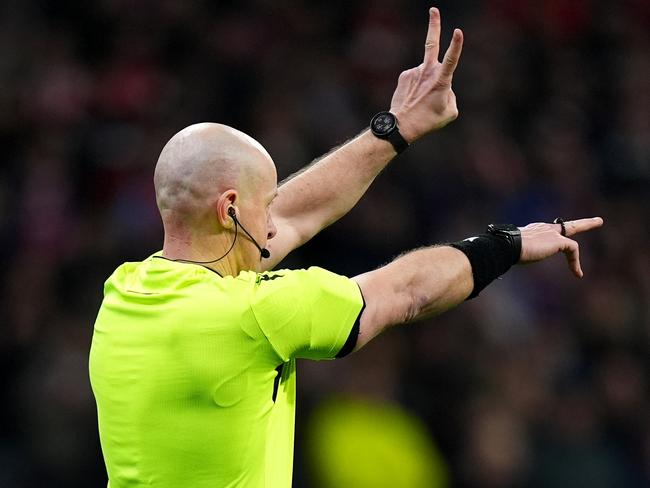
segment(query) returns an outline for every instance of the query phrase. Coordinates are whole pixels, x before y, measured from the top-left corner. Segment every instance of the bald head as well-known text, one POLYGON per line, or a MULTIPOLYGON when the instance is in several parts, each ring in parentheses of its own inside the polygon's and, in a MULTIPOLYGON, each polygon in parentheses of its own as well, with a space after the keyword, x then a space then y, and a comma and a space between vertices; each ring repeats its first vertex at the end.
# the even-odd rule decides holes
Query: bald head
POLYGON ((172 216, 190 226, 201 225, 214 211, 213 205, 217 198, 226 190, 235 189, 242 199, 255 192, 260 183, 271 175, 275 179, 275 170, 272 160, 262 145, 246 134, 227 126, 214 123, 200 123, 188 127, 175 134, 164 147, 157 162, 154 177, 157 203, 164 222, 167 216, 172 216))

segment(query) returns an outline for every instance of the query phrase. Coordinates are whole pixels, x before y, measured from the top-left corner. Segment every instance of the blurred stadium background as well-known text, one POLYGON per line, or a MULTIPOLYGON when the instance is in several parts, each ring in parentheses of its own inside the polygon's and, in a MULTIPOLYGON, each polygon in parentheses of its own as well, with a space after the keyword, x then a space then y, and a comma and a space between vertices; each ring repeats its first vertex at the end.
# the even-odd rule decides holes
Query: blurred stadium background
MULTIPOLYGON (((295 487, 336 487, 638 487, 650 485, 650 248, 648 244, 650 216, 650 3, 644 0, 457 1, 441 1, 445 47, 453 26, 465 29, 465 48, 454 83, 462 115, 453 125, 419 142, 390 165, 354 211, 284 262, 287 267, 323 266, 349 276, 380 265, 407 248, 471 236, 491 221, 526 222, 602 214, 606 227, 580 239, 585 280, 573 279, 561 257, 526 269, 516 268, 475 300, 439 318, 388 332, 361 354, 336 362, 300 364, 295 487)), ((387 108, 399 72, 420 62, 430 3, 418 1, 191 1, 161 0, 33 1, 5 0, 0 3, 0 240, 2 259, 0 333, 0 487, 105 487, 94 406, 87 377, 87 353, 104 278, 123 260, 139 260, 161 247, 161 229, 153 197, 152 170, 161 147, 174 132, 195 121, 221 121, 254 135, 270 150, 282 178, 363 129, 374 112, 387 108)))

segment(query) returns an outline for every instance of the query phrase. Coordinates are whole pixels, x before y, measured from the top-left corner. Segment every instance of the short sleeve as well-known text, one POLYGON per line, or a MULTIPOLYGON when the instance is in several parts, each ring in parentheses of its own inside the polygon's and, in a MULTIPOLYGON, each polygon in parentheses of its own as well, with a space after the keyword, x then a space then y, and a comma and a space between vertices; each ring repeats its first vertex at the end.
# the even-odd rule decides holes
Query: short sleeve
POLYGON ((279 357, 284 361, 294 358, 321 359, 333 359, 344 345, 362 310, 364 302, 359 287, 353 280, 317 267, 312 267, 305 270, 282 270, 258 274, 251 303, 251 307, 260 328, 279 357))

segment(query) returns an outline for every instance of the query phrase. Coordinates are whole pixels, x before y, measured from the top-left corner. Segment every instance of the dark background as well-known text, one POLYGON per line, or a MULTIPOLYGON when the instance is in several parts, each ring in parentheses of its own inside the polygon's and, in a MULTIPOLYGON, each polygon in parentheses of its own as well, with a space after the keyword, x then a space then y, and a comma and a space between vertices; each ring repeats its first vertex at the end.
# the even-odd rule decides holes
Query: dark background
MULTIPOLYGON (((332 363, 300 364, 295 487, 314 486, 303 447, 310 412, 330 395, 348 395, 396 405, 421 419, 450 472, 453 486, 482 487, 553 486, 636 487, 650 484, 649 348, 650 334, 650 191, 650 4, 645 1, 465 1, 441 1, 444 47, 456 25, 465 31, 465 48, 453 83, 461 115, 455 123, 421 140, 391 164, 351 214, 286 259, 286 267, 322 266, 350 276, 376 267, 408 248, 475 235, 491 220, 518 223, 597 215, 604 217, 605 228, 579 238, 585 279, 572 278, 562 257, 512 270, 475 300, 435 319, 390 331, 360 354, 332 363)), ((87 354, 104 279, 124 260, 140 260, 161 247, 161 227, 155 207, 151 174, 161 147, 176 131, 193 122, 218 120, 258 138, 272 154, 282 178, 362 130, 373 113, 387 108, 400 71, 421 63, 429 3, 417 1, 330 2, 322 1, 14 1, 0 2, 0 245, 2 266, 0 324, 0 487, 105 487, 106 476, 99 448, 94 404, 87 376, 87 354)))

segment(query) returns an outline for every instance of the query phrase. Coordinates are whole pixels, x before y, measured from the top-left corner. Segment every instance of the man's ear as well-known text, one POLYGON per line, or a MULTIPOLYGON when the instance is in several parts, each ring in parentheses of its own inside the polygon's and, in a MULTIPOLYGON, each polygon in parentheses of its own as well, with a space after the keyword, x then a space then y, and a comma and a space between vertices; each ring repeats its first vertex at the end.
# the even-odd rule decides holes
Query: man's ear
POLYGON ((216 207, 217 217, 220 225, 224 228, 231 229, 234 225, 234 220, 229 213, 229 209, 232 208, 237 212, 236 204, 238 200, 238 196, 237 191, 233 189, 230 189, 223 192, 218 198, 216 207))

